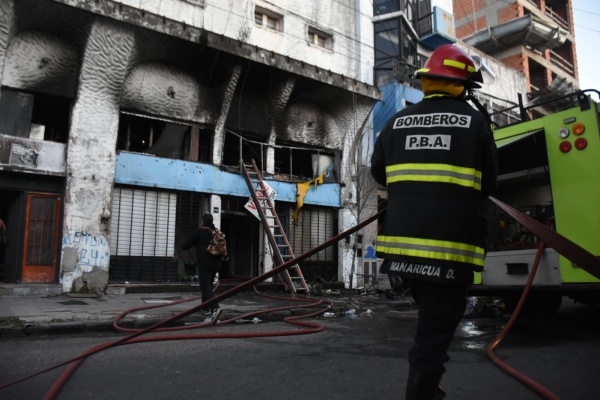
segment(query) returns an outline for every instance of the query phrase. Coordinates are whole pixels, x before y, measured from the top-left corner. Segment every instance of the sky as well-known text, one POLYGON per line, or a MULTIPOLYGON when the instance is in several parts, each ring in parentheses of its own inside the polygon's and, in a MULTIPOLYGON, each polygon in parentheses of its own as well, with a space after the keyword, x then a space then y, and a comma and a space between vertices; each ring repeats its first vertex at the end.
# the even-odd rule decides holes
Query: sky
POLYGON ((575 34, 579 76, 579 80, 581 89, 595 89, 600 91, 600 4, 599 0, 572 0, 574 14, 575 34))

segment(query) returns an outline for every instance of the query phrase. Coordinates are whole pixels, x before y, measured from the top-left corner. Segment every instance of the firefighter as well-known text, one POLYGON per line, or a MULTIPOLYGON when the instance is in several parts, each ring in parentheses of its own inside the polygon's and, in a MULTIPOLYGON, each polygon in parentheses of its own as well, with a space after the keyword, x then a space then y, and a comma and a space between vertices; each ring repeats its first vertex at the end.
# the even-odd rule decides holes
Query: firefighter
POLYGON ((409 372, 406 389, 406 400, 426 400, 443 398, 445 394, 439 384, 449 357, 447 352, 466 307, 468 287, 473 284, 474 271, 482 271, 485 254, 486 225, 484 215, 484 201, 496 187, 497 167, 496 149, 489 117, 471 106, 466 99, 471 90, 482 87, 477 83, 483 80, 472 58, 455 45, 443 45, 433 52, 423 68, 416 71, 414 77, 420 78, 424 95, 423 100, 396 113, 387 123, 376 142, 371 162, 371 174, 377 182, 386 186, 388 191, 387 210, 382 219, 377 239, 377 256, 383 258, 381 273, 398 274, 408 285, 419 308, 414 343, 409 352, 409 372))

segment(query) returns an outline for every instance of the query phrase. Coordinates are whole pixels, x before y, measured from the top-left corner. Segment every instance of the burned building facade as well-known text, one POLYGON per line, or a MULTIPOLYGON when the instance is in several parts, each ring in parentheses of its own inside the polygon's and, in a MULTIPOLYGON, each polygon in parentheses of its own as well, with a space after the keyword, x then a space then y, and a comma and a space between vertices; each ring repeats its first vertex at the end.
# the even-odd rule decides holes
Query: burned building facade
MULTIPOLYGON (((216 224, 227 234, 230 256, 221 270, 224 277, 249 279, 273 267, 270 249, 258 220, 244 209, 250 193, 239 166, 255 159, 270 186, 277 192, 277 211, 297 255, 357 223, 351 212, 354 202, 355 144, 380 93, 372 85, 373 55, 372 4, 367 1, 343 0, 339 1, 163 0, 159 2, 95 0, 0 0, 0 217, 6 222, 8 238, 2 259, 2 281, 9 283, 56 283, 61 291, 104 292, 111 281, 176 282, 188 273, 176 250, 199 223, 202 213, 213 213, 216 224), (297 204, 298 183, 310 181, 324 175, 324 183, 308 189, 296 224, 292 216, 297 204)), ((307 279, 347 280, 351 245, 343 241, 313 256, 300 265, 307 279)))

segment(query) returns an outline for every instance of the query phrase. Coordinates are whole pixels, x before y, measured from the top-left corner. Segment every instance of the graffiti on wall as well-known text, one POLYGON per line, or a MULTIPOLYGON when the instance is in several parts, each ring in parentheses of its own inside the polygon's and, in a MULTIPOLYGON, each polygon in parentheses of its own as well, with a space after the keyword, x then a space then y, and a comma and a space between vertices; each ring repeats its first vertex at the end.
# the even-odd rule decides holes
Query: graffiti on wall
POLYGON ((68 236, 63 237, 62 247, 77 247, 79 256, 78 265, 83 266, 108 268, 110 257, 109 242, 103 236, 95 236, 83 231, 69 231, 68 236))

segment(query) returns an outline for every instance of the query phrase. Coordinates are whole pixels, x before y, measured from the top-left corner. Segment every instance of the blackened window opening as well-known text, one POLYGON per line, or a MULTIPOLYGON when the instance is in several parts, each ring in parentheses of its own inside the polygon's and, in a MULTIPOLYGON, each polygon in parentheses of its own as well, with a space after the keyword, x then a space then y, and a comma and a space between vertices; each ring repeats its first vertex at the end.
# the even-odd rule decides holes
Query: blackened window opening
POLYGON ((160 120, 145 118, 133 115, 121 114, 119 125, 117 144, 117 150, 124 150, 134 152, 145 153, 154 143, 159 138, 162 133, 166 123, 160 120))
POLYGON ((67 143, 69 135, 69 125, 71 109, 71 99, 35 92, 28 92, 2 88, 2 93, 0 97, 0 133, 12 136, 63 143, 67 143))
POLYGON ((253 158, 259 168, 264 168, 263 163, 265 158, 266 144, 260 142, 260 138, 251 136, 244 134, 244 137, 228 130, 225 136, 225 142, 223 156, 223 165, 241 168, 240 163, 240 159, 248 165, 253 158))
POLYGON ((197 161, 195 162, 212 163, 212 149, 214 133, 214 127, 193 125, 171 121, 156 117, 145 116, 129 112, 122 112, 120 117, 116 149, 132 152, 151 154, 164 158, 197 161))
POLYGON ((36 93, 32 113, 32 123, 43 126, 44 132, 44 140, 62 143, 67 143, 68 139, 70 115, 71 111, 71 100, 67 98, 36 93))

